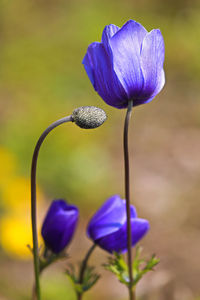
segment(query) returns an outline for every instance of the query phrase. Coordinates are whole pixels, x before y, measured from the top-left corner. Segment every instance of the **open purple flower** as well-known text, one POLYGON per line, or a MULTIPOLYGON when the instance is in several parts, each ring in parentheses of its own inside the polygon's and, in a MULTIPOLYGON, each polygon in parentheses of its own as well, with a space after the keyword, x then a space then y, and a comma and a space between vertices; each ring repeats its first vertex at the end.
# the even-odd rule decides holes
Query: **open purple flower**
MULTIPOLYGON (((88 224, 87 233, 90 238, 103 249, 111 253, 114 251, 119 253, 123 253, 127 251, 127 226, 126 207, 125 200, 123 200, 117 195, 110 197, 96 213, 92 218, 88 224)), ((131 218, 132 240, 132 247, 146 234, 149 229, 149 224, 147 220, 138 218, 134 206, 131 205, 131 218)))
POLYGON ((67 204, 64 200, 60 199, 58 200, 54 200, 51 204, 44 221, 42 228, 42 235, 46 246, 53 252, 57 254, 63 250, 70 242, 72 238, 76 228, 79 214, 78 208, 76 206, 67 204))
POLYGON ((165 76, 163 68, 164 58, 164 43, 162 35, 159 29, 153 29, 150 33, 140 24, 132 20, 130 20, 122 26, 122 28, 112 24, 105 27, 103 31, 101 43, 95 42, 90 45, 84 58, 83 63, 88 76, 95 89, 106 103, 117 108, 127 108, 129 100, 133 100, 133 106, 149 102, 160 92, 164 85, 165 81, 165 76))

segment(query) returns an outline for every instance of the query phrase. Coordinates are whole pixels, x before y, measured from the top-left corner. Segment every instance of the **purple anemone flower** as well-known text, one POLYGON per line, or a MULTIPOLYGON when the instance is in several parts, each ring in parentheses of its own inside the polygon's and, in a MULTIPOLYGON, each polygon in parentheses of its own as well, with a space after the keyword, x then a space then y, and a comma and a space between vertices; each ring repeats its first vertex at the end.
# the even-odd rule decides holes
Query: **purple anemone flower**
MULTIPOLYGON (((127 251, 127 228, 126 205, 125 200, 122 200, 119 195, 114 195, 108 199, 92 218, 88 224, 87 233, 90 238, 98 245, 103 249, 111 253, 114 251, 119 253, 123 253, 127 251)), ((146 234, 149 229, 149 223, 147 220, 138 218, 134 206, 131 205, 131 218, 132 240, 132 247, 146 234)))
POLYGON ((60 199, 58 200, 54 200, 51 204, 44 221, 42 228, 42 236, 45 242, 46 247, 50 249, 53 252, 57 254, 63 250, 70 242, 74 234, 77 225, 79 214, 78 208, 76 206, 67 204, 64 200, 60 199))
POLYGON ((133 100, 133 106, 149 102, 160 92, 164 85, 165 81, 165 76, 163 68, 164 58, 164 41, 161 33, 159 29, 154 29, 149 32, 140 24, 132 20, 130 20, 121 27, 111 24, 104 28, 101 42, 95 42, 90 45, 84 58, 83 63, 88 76, 95 89, 106 103, 117 108, 127 108, 129 100, 133 100))

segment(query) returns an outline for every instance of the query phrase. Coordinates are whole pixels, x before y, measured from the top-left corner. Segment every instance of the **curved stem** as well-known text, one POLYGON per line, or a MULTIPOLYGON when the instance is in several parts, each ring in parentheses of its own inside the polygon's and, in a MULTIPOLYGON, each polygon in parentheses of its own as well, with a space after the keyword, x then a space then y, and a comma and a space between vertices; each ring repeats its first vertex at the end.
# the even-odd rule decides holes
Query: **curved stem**
MULTIPOLYGON (((96 244, 93 244, 89 249, 81 265, 79 276, 79 284, 82 284, 84 279, 84 275, 87 265, 89 259, 96 246, 96 244)), ((77 293, 77 300, 82 300, 82 297, 83 293, 77 293)))
POLYGON ((135 295, 132 289, 133 278, 132 265, 132 246, 131 225, 130 204, 130 182, 129 161, 128 140, 128 133, 129 123, 131 115, 133 103, 132 99, 128 104, 128 107, 125 119, 124 128, 124 137, 123 141, 124 151, 124 158, 125 178, 125 193, 126 205, 127 225, 127 237, 128 259, 129 279, 129 299, 131 300, 135 300, 135 295))
POLYGON ((40 294, 39 270, 39 260, 38 245, 37 230, 37 226, 36 205, 36 172, 38 156, 40 148, 43 142, 46 137, 53 129, 62 124, 68 122, 72 121, 73 123, 73 119, 71 115, 70 115, 54 122, 48 127, 46 129, 42 134, 39 139, 35 147, 32 159, 31 174, 31 209, 32 227, 33 247, 34 265, 35 279, 35 283, 36 299, 39 300, 41 299, 40 294))

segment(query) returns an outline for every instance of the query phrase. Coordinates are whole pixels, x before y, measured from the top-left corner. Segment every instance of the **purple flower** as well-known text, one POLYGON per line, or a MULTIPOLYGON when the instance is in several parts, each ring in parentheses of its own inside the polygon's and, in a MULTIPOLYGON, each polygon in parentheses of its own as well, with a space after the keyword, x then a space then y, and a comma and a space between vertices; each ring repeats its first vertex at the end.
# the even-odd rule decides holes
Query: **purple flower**
POLYGON ((101 43, 95 42, 90 45, 84 58, 83 63, 88 76, 95 89, 106 103, 117 108, 127 108, 129 100, 133 100, 133 106, 149 102, 160 92, 164 85, 165 81, 165 77, 163 68, 164 58, 164 43, 162 35, 159 29, 153 29, 150 33, 140 24, 132 20, 130 20, 122 26, 122 28, 112 24, 105 27, 103 31, 101 43))
MULTIPOLYGON (((125 200, 123 200, 117 195, 110 197, 96 213, 92 218, 88 224, 87 233, 90 238, 103 249, 111 253, 114 251, 119 253, 123 253, 127 251, 127 228, 126 205, 125 200)), ((149 224, 147 220, 138 218, 134 206, 131 205, 131 218, 132 240, 132 247, 146 234, 149 229, 149 224)))
POLYGON ((51 204, 44 221, 42 228, 42 235, 46 246, 53 252, 57 254, 63 250, 70 242, 72 238, 76 228, 79 214, 78 208, 76 206, 67 204, 64 200, 60 199, 58 200, 54 200, 51 204))

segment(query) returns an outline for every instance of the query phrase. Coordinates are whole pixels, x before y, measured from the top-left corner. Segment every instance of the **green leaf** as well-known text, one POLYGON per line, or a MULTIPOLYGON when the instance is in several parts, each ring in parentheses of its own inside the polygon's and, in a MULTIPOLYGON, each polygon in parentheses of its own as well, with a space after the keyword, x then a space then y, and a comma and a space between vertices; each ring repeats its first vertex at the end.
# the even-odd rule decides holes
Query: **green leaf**
POLYGON ((96 283, 100 277, 100 275, 95 272, 95 268, 91 266, 87 266, 85 271, 84 274, 83 282, 81 284, 79 281, 79 276, 75 273, 77 273, 76 270, 73 265, 69 265, 67 271, 66 269, 66 274, 73 286, 75 290, 78 294, 81 294, 87 291, 96 284, 96 283))
POLYGON ((68 255, 67 254, 63 252, 62 254, 62 252, 58 254, 53 254, 55 253, 50 252, 48 256, 44 256, 44 255, 39 258, 40 273, 49 266, 60 259, 68 258, 68 255))
POLYGON ((114 257, 109 257, 108 259, 108 263, 103 265, 105 268, 105 269, 110 271, 116 275, 119 281, 128 286, 129 279, 128 274, 128 269, 125 261, 124 260, 122 255, 117 253, 114 253, 114 257))
MULTIPOLYGON (((136 250, 136 254, 133 263, 132 267, 133 273, 133 287, 137 286, 136 285, 143 276, 145 274, 150 271, 152 271, 155 266, 159 263, 159 261, 153 253, 152 257, 148 260, 146 260, 140 257, 142 251, 142 247, 137 247, 136 250)), ((122 255, 123 254, 115 253, 114 252, 113 256, 108 258, 108 263, 107 263, 103 265, 105 269, 111 272, 117 277, 120 282, 127 286, 128 286, 130 281, 129 276, 128 267, 122 255)))

